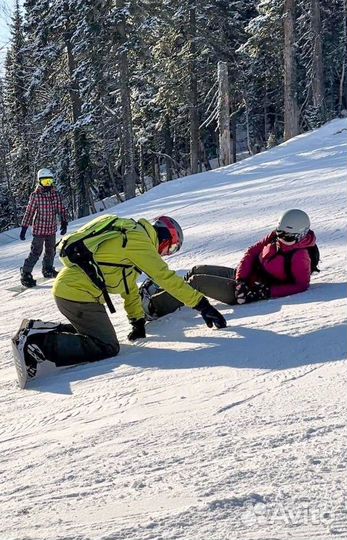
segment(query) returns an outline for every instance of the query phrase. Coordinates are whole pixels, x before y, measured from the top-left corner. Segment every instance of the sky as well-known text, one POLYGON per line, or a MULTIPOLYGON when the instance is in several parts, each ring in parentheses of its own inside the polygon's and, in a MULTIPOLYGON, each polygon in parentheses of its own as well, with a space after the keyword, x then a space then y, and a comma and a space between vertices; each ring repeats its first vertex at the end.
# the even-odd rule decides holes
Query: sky
POLYGON ((6 51, 9 39, 9 24, 13 7, 14 5, 14 0, 0 0, 0 68, 1 70, 5 59, 6 51))

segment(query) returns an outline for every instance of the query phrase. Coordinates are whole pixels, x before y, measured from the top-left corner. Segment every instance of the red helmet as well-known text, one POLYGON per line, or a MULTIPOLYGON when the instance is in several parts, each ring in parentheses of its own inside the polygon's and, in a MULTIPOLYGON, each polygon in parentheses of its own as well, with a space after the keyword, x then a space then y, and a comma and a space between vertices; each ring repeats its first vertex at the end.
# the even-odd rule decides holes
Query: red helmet
POLYGON ((156 218, 155 219, 153 225, 157 232, 159 242, 158 251, 160 255, 170 255, 178 251, 181 247, 184 239, 183 232, 180 226, 173 218, 166 216, 161 216, 156 218))

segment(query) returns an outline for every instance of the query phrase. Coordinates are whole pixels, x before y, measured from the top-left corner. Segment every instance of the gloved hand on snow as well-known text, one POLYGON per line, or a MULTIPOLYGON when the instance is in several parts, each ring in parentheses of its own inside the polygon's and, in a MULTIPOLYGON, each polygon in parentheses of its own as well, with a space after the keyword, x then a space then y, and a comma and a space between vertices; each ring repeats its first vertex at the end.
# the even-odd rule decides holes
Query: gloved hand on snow
POLYGON ((28 227, 22 226, 20 234, 20 240, 24 241, 25 239, 27 228, 28 227))
POLYGON ((259 282, 255 282, 253 286, 251 287, 246 283, 242 281, 237 281, 235 288, 235 295, 237 304, 243 304, 266 299, 270 298, 270 288, 266 285, 259 282))
POLYGON ((141 338, 145 338, 146 337, 145 326, 145 320, 146 319, 143 318, 136 320, 131 320, 132 330, 128 335, 128 339, 129 341, 133 341, 141 338))
POLYGON ((195 307, 194 309, 199 310, 206 324, 210 329, 214 326, 218 329, 225 328, 227 325, 225 318, 220 314, 218 310, 213 307, 204 296, 200 301, 195 307))

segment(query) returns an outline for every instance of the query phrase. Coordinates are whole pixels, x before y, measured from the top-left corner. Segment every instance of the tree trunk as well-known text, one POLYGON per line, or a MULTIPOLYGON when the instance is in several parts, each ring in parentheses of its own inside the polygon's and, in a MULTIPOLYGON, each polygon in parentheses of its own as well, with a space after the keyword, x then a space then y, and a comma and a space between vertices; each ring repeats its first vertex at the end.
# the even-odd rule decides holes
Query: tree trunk
POLYGON ((139 149, 139 179, 142 193, 146 192, 145 178, 144 180, 145 175, 144 160, 143 146, 144 145, 140 144, 139 149))
POLYGON ((219 86, 218 93, 218 119, 219 141, 219 160, 220 166, 225 166, 231 164, 231 151, 230 128, 230 107, 228 81, 228 70, 226 62, 218 62, 218 82, 219 86))
POLYGON ((64 180, 65 192, 66 197, 73 216, 77 216, 76 200, 74 194, 74 186, 71 178, 70 169, 70 159, 72 154, 71 145, 71 138, 68 134, 64 139, 63 146, 63 157, 61 165, 61 175, 64 180))
POLYGON ((154 187, 160 184, 160 170, 158 164, 158 158, 156 154, 154 153, 152 153, 152 169, 153 187, 154 187))
POLYGON ((76 150, 75 160, 77 175, 77 217, 83 217, 90 214, 91 203, 90 198, 91 174, 89 151, 89 146, 85 132, 81 129, 74 129, 74 142, 76 150))
POLYGON ((322 118, 324 114, 324 79, 323 68, 322 45, 322 40, 321 35, 322 31, 319 0, 311 0, 311 26, 313 38, 312 49, 312 93, 313 105, 322 118))
POLYGON ((248 151, 250 155, 253 155, 253 153, 250 135, 250 131, 249 114, 249 110, 248 103, 245 97, 243 97, 244 104, 245 108, 246 130, 247 143, 248 151))
MULTIPOLYGON (((6 152, 0 148, 0 163, 2 167, 3 172, 6 179, 6 183, 8 191, 9 197, 9 201, 12 208, 13 214, 13 226, 18 227, 20 223, 19 222, 18 211, 15 197, 13 191, 13 187, 11 182, 7 164, 7 160, 10 156, 10 151, 6 152)), ((10 215, 9 219, 8 223, 10 223, 10 215)))
POLYGON ((168 116, 166 116, 164 124, 164 132, 165 150, 165 154, 168 154, 165 158, 166 178, 167 181, 171 181, 173 177, 172 170, 172 161, 170 158, 173 152, 173 141, 171 136, 170 123, 168 116))
POLYGON ((109 157, 107 157, 107 165, 108 173, 112 183, 114 194, 115 194, 118 201, 119 202, 123 202, 123 199, 121 195, 118 190, 115 176, 113 172, 112 165, 109 157))
MULTIPOLYGON (((82 105, 77 82, 74 75, 76 67, 71 40, 71 35, 69 30, 67 29, 64 36, 67 58, 68 75, 69 79, 68 91, 70 99, 71 108, 72 122, 74 124, 73 137, 75 168, 75 175, 77 218, 89 215, 89 199, 90 173, 89 152, 87 146, 87 139, 82 127, 75 127, 81 115, 82 105)), ((69 7, 65 5, 65 9, 68 11, 69 7)))
POLYGON ((237 131, 236 117, 237 116, 233 115, 230 120, 230 124, 231 146, 231 163, 236 163, 237 158, 236 155, 236 151, 237 131))
POLYGON ((200 150, 201 160, 204 165, 205 169, 205 171, 209 171, 213 169, 212 168, 208 158, 205 146, 203 141, 201 139, 200 142, 200 150))
MULTIPOLYGON (((126 29, 124 16, 122 13, 117 28, 120 39, 120 43, 118 43, 118 61, 120 88, 122 111, 122 131, 124 155, 124 188, 125 198, 128 199, 135 197, 135 191, 138 178, 135 167, 135 154, 131 105, 130 92, 129 70, 128 53, 126 45, 126 29)), ((125 9, 125 4, 124 0, 116 0, 116 7, 120 9, 125 9)))
POLYGON ((190 73, 190 163, 191 173, 194 174, 198 172, 199 152, 199 126, 198 103, 197 74, 196 65, 196 47, 195 43, 196 35, 196 8, 195 1, 191 0, 191 7, 189 11, 189 22, 190 44, 190 57, 191 57, 189 69, 190 73))
POLYGON ((267 141, 269 136, 270 130, 268 109, 269 105, 268 90, 266 84, 265 89, 263 106, 264 118, 264 140, 267 141))
POLYGON ((299 133, 299 117, 296 93, 297 89, 297 72, 295 56, 295 16, 296 0, 285 0, 284 5, 284 86, 284 139, 287 140, 295 136, 299 133))

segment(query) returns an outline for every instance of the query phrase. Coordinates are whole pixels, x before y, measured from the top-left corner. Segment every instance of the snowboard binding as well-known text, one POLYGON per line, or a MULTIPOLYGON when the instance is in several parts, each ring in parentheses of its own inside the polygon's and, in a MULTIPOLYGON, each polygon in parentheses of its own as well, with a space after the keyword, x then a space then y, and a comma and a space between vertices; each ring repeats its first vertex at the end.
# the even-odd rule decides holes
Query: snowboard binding
POLYGON ((42 269, 42 273, 43 277, 48 278, 56 278, 59 272, 53 267, 49 269, 42 269))
POLYGON ((23 270, 23 268, 20 269, 21 276, 20 280, 22 285, 25 287, 30 288, 35 287, 36 285, 36 281, 33 277, 31 272, 27 272, 23 270))

